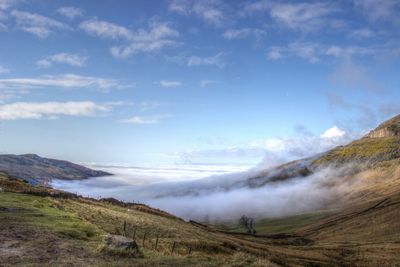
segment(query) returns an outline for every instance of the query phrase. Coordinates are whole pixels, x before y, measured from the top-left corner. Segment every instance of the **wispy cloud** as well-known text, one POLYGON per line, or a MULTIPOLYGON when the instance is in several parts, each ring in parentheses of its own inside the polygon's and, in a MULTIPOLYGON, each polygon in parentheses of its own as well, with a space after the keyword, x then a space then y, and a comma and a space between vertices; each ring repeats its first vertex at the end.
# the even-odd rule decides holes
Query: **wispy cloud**
POLYGON ((57 13, 58 13, 70 19, 74 19, 74 18, 83 16, 84 12, 84 10, 80 8, 68 6, 64 6, 66 7, 62 7, 58 9, 57 8, 57 13))
POLYGON ((179 32, 172 28, 169 23, 153 22, 149 23, 149 29, 139 29, 135 32, 123 26, 104 21, 94 20, 85 21, 80 24, 80 28, 89 34, 105 39, 122 39, 131 43, 127 45, 115 46, 110 49, 112 55, 116 58, 126 58, 134 54, 141 52, 157 52, 164 48, 176 46, 180 44, 174 39, 179 36, 179 32))
POLYGON ((69 26, 63 23, 53 19, 37 14, 23 11, 13 10, 10 14, 16 19, 16 23, 19 29, 26 32, 30 33, 40 38, 46 38, 56 30, 72 30, 69 26))
POLYGON ((37 61, 36 64, 37 66, 45 68, 50 67, 54 64, 66 64, 68 65, 81 67, 84 66, 87 59, 87 57, 81 56, 77 54, 63 53, 59 53, 57 54, 51 55, 37 61))
POLYGON ((326 3, 320 3, 310 3, 288 4, 277 4, 273 6, 270 12, 271 16, 279 22, 294 30, 299 30, 309 32, 316 31, 321 29, 325 26, 330 26, 333 22, 328 17, 333 14, 338 12, 338 9, 330 4, 326 3))
POLYGON ((222 34, 223 38, 230 40, 248 38, 246 37, 252 36, 256 38, 256 39, 260 39, 262 37, 266 35, 266 33, 264 30, 252 28, 240 28, 238 29, 229 29, 227 30, 222 34))
POLYGON ((201 19, 207 23, 214 26, 219 27, 225 24, 228 19, 226 13, 226 6, 223 1, 217 0, 206 0, 202 1, 190 0, 172 0, 169 5, 168 9, 173 12, 175 12, 179 14, 188 16, 192 15, 201 19))
POLYGON ((391 21, 396 23, 400 23, 400 20, 398 15, 400 11, 400 1, 396 0, 353 0, 356 9, 357 9, 363 13, 372 21, 391 21))
POLYGON ((15 5, 19 2, 21 2, 21 0, 0 0, 0 10, 5 10, 15 5))
POLYGON ((118 38, 126 39, 130 40, 133 36, 133 33, 127 28, 110 22, 104 21, 100 21, 96 19, 91 19, 93 20, 88 20, 81 23, 79 27, 87 33, 91 35, 99 37, 105 39, 120 39, 118 38))
POLYGON ((283 58, 282 49, 283 48, 279 47, 274 46, 269 48, 267 54, 266 53, 267 59, 272 60, 277 60, 283 58))
POLYGON ((103 113, 109 111, 109 107, 102 105, 97 104, 93 102, 87 101, 83 101, 81 102, 48 102, 38 103, 18 102, 4 105, 0 105, 0 120, 7 120, 30 119, 41 119, 45 118, 50 119, 56 119, 60 116, 95 116, 99 113, 103 113))
POLYGON ((172 117, 172 115, 168 114, 159 114, 161 115, 143 116, 134 116, 134 117, 119 121, 123 123, 136 124, 140 124, 144 125, 149 124, 157 124, 161 122, 163 120, 172 117))
POLYGON ((223 57, 225 56, 225 53, 221 52, 213 56, 205 57, 196 56, 192 56, 187 59, 187 66, 216 66, 222 68, 226 65, 226 64, 223 57))
POLYGON ((155 83, 158 84, 163 87, 170 88, 178 87, 182 85, 182 82, 181 81, 169 80, 162 80, 158 82, 155 83))
POLYGON ((131 39, 131 44, 127 46, 116 46, 111 48, 111 52, 114 57, 119 58, 126 58, 134 54, 141 52, 157 52, 164 48, 176 46, 180 44, 174 39, 179 36, 179 32, 174 29, 167 23, 161 23, 155 22, 150 24, 150 29, 147 31, 141 28, 131 39))
POLYGON ((269 48, 267 54, 267 59, 272 60, 277 60, 288 57, 298 57, 306 60, 312 63, 316 63, 320 62, 322 57, 330 57, 346 59, 355 56, 371 56, 388 51, 392 50, 390 47, 386 48, 354 46, 325 45, 324 44, 309 42, 294 42, 286 46, 279 47, 275 46, 269 48))
POLYGON ((76 74, 63 74, 61 75, 49 75, 41 76, 37 78, 20 78, 4 79, 0 79, 0 88, 5 88, 9 89, 13 88, 18 89, 22 88, 27 89, 46 87, 74 88, 96 88, 104 90, 107 89, 117 88, 122 87, 117 80, 97 77, 74 75, 76 74))
POLYGON ((344 22, 334 18, 333 15, 341 11, 340 9, 330 3, 324 2, 302 3, 285 3, 274 1, 262 0, 244 4, 244 13, 251 14, 259 12, 268 12, 271 18, 281 25, 293 30, 298 30, 304 32, 315 32, 327 27, 331 27, 335 28, 343 26, 344 22))
POLYGON ((0 74, 10 73, 9 72, 11 71, 7 68, 2 66, 0 66, 0 74))
POLYGON ((350 35, 350 37, 357 39, 362 39, 371 38, 376 36, 376 34, 375 32, 371 30, 366 28, 362 28, 362 29, 353 30, 350 35))

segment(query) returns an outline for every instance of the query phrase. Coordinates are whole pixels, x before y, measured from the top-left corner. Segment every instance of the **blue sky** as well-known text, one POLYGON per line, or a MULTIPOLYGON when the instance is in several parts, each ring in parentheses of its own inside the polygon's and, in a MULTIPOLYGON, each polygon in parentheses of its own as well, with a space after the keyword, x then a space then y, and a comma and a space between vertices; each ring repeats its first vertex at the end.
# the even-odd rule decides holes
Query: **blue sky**
POLYGON ((174 163, 209 164, 213 163, 254 164, 262 160, 271 163, 310 155, 357 138, 383 120, 400 112, 399 44, 400 0, 294 1, 274 1, 270 0, 236 1, 209 0, 201 1, 108 1, 64 1, 0 0, 0 149, 2 153, 31 153, 83 162, 106 162, 156 165, 174 163))

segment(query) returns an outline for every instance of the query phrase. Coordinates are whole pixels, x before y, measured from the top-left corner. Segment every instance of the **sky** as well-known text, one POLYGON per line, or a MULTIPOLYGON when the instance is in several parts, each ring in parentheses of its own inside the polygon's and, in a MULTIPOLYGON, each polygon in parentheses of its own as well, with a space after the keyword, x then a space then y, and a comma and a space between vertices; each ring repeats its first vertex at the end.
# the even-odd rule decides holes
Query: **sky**
POLYGON ((182 164, 230 164, 239 165, 270 164, 311 155, 358 138, 384 120, 400 112, 400 77, 399 0, 280 1, 268 0, 229 1, 215 0, 194 1, 124 0, 51 1, 27 0, 0 0, 0 153, 31 153, 79 162, 87 162, 143 165, 182 164))

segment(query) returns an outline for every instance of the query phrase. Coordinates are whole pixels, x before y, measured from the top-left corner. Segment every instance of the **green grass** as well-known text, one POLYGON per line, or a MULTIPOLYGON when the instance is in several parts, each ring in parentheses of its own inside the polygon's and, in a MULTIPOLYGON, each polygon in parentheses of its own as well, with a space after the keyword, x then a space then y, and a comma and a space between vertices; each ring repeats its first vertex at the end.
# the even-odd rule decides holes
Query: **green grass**
MULTIPOLYGON (((260 219, 255 221, 254 227, 258 234, 265 234, 288 233, 293 233, 302 228, 315 222, 333 215, 339 211, 331 210, 326 211, 319 211, 284 217, 267 219, 260 219)), ((245 232, 245 229, 236 223, 227 222, 229 223, 220 223, 212 225, 214 227, 221 230, 233 232, 245 232)))
POLYGON ((400 158, 400 137, 386 137, 382 138, 366 138, 355 141, 350 144, 346 146, 336 148, 330 151, 326 154, 312 163, 315 165, 322 165, 338 163, 344 164, 342 163, 360 162, 364 161, 370 163, 374 163, 391 160, 395 159, 400 158))
POLYGON ((42 228, 54 232, 63 237, 74 239, 87 240, 100 240, 101 238, 102 231, 94 225, 83 221, 74 213, 64 210, 62 205, 58 201, 53 199, 34 196, 15 193, 1 192, 0 195, 0 207, 16 210, 8 212, 5 211, 0 212, 0 220, 4 220, 11 221, 16 220, 20 223, 37 228, 42 228))
POLYGON ((255 228, 258 233, 268 234, 277 233, 293 233, 298 230, 306 226, 335 214, 338 212, 336 211, 318 211, 316 212, 308 213, 285 217, 270 219, 264 219, 259 221, 255 223, 255 228))

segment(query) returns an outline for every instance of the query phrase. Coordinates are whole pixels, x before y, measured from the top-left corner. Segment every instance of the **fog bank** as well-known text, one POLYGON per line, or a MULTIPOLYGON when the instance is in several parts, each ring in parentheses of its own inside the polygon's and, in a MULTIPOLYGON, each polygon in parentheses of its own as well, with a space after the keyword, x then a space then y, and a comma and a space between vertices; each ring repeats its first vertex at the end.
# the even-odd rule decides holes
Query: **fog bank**
POLYGON ((118 175, 94 178, 86 180, 69 182, 63 181, 54 181, 53 187, 94 197, 113 197, 121 200, 139 202, 161 209, 186 219, 201 220, 235 220, 244 214, 258 218, 275 217, 289 215, 321 209, 338 197, 351 189, 352 185, 342 177, 346 169, 325 168, 307 177, 296 177, 284 181, 268 183, 258 188, 252 188, 246 184, 248 178, 257 176, 261 173, 261 169, 256 168, 235 173, 215 175, 205 178, 195 178, 183 181, 155 180, 145 185, 143 176, 135 174, 141 179, 136 179, 134 172, 130 177, 118 175))

